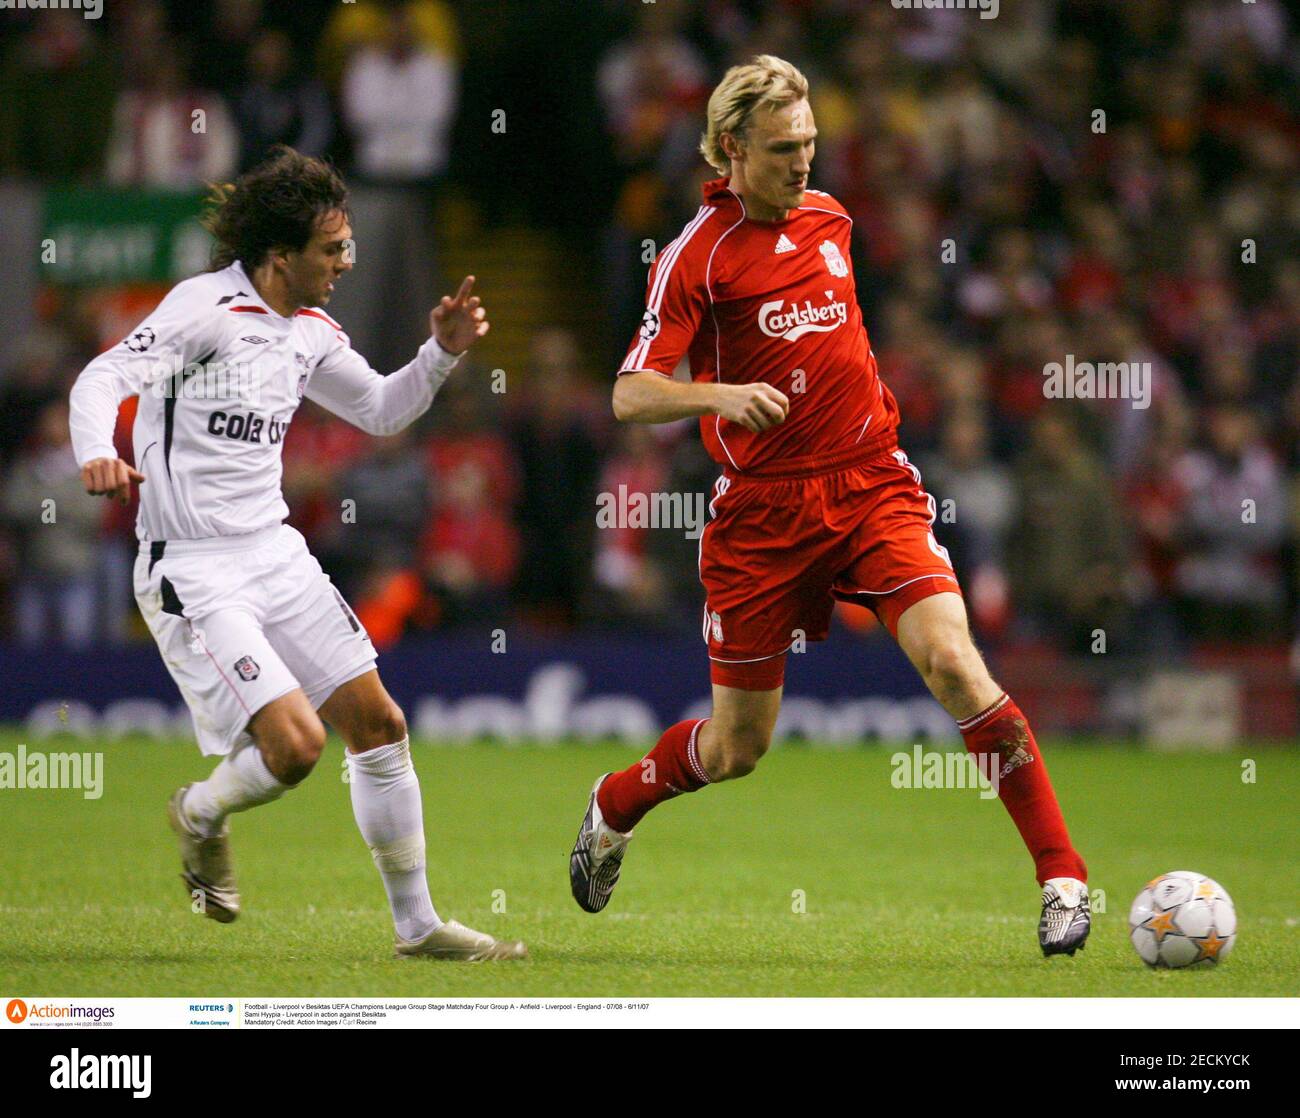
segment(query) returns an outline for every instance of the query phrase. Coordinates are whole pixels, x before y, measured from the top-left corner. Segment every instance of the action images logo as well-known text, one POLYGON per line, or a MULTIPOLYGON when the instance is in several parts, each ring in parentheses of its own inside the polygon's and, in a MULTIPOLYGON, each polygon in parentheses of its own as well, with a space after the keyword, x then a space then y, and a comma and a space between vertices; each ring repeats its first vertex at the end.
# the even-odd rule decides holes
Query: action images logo
POLYGON ((848 321, 847 303, 833 300, 833 291, 827 291, 827 296, 831 301, 822 306, 815 306, 810 299, 801 304, 791 304, 789 311, 784 310, 785 302, 780 300, 764 303, 760 309, 758 319, 759 328, 767 336, 792 341, 812 332, 831 332, 848 321))

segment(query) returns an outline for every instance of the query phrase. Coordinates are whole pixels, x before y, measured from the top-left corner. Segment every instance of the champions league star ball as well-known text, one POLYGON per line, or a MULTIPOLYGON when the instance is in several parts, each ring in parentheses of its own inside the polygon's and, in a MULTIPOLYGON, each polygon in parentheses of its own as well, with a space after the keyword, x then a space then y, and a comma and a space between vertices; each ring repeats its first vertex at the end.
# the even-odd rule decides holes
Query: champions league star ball
POLYGON ((1194 872, 1175 871, 1151 880, 1134 901, 1129 914, 1130 938, 1141 959, 1151 967, 1180 968, 1203 963, 1217 964, 1228 958, 1236 938, 1236 917, 1234 904, 1226 891, 1214 880, 1194 872))

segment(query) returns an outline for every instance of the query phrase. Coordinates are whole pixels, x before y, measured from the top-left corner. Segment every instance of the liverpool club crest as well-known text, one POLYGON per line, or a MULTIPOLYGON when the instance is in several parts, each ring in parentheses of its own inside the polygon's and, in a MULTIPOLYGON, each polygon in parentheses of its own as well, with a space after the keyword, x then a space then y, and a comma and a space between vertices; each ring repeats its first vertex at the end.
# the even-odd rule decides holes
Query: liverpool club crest
POLYGON ((842 278, 848 275, 848 265, 835 243, 827 239, 819 246, 829 271, 833 276, 842 278))

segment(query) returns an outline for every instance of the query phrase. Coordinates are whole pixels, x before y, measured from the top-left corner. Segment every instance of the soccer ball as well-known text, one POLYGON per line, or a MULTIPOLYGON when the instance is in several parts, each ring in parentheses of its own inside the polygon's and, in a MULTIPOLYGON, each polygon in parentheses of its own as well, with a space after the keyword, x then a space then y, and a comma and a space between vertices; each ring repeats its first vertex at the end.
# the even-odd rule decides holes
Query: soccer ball
POLYGON ((1232 950, 1236 936, 1236 917, 1234 904, 1226 891, 1211 878, 1190 871, 1174 871, 1151 880, 1134 901, 1129 914, 1130 938, 1142 961, 1153 967, 1180 968, 1203 963, 1216 964, 1225 960, 1232 950))

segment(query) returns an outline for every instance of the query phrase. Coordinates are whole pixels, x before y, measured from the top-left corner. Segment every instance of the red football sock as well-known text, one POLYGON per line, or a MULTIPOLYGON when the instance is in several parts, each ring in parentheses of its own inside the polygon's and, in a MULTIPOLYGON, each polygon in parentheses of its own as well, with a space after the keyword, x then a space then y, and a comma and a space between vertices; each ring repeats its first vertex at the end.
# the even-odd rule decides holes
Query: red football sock
POLYGON ((1071 844, 1066 826, 1040 751, 1023 713, 1004 692, 993 704, 983 711, 957 723, 968 749, 974 755, 994 755, 987 763, 996 764, 1000 775, 999 796, 1011 816, 1035 862, 1039 885, 1052 877, 1068 877, 1087 882, 1086 864, 1071 844))
POLYGON ((597 803, 605 820, 612 828, 625 833, 631 831, 651 808, 682 793, 694 791, 711 782, 699 759, 697 745, 699 729, 708 719, 679 722, 666 730, 655 747, 640 761, 606 778, 598 790, 597 803))

